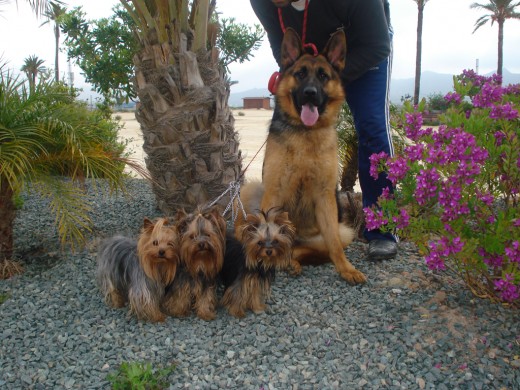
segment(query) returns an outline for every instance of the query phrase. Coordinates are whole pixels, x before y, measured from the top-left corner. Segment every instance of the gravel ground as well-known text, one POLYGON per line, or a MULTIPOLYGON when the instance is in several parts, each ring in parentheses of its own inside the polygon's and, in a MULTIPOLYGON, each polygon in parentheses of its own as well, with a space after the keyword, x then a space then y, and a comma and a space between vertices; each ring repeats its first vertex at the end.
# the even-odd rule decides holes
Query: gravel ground
POLYGON ((0 389, 108 388, 107 374, 114 372, 122 362, 150 362, 155 369, 175 364, 176 368, 168 378, 171 389, 457 389, 520 389, 520 313, 475 298, 454 278, 429 272, 411 245, 401 243, 399 256, 393 261, 372 263, 365 260, 366 245, 356 242, 346 250, 351 261, 369 277, 367 285, 353 287, 341 280, 331 265, 305 268, 299 278, 279 273, 274 284, 268 312, 235 320, 220 308, 216 321, 208 322, 195 318, 169 318, 164 324, 140 323, 123 309, 113 309, 105 306, 94 279, 96 248, 99 238, 119 233, 137 235, 143 216, 158 216, 153 196, 145 181, 129 179, 130 197, 99 195, 92 192, 94 232, 86 250, 75 254, 60 252, 53 223, 42 199, 26 196, 24 206, 18 215, 15 232, 17 255, 25 263, 26 273, 0 283, 0 293, 8 298, 0 307, 0 389))

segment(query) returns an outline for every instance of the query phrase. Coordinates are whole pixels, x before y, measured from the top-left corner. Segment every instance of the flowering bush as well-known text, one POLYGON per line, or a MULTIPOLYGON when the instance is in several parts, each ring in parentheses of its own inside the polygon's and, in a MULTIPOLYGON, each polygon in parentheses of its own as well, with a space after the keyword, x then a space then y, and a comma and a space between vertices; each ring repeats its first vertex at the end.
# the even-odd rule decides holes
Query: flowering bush
POLYGON ((414 242, 425 259, 427 266, 433 270, 452 269, 460 275, 474 294, 520 307, 520 135, 520 85, 502 86, 500 76, 486 77, 480 76, 471 71, 465 71, 454 79, 454 91, 444 96, 450 106, 437 129, 423 127, 421 114, 424 102, 417 107, 405 106, 400 131, 406 135, 408 142, 403 154, 390 158, 384 152, 371 157, 371 174, 376 178, 381 171, 386 171, 396 190, 393 194, 385 190, 379 200, 378 208, 365 209, 367 229, 398 230, 399 235, 414 242))

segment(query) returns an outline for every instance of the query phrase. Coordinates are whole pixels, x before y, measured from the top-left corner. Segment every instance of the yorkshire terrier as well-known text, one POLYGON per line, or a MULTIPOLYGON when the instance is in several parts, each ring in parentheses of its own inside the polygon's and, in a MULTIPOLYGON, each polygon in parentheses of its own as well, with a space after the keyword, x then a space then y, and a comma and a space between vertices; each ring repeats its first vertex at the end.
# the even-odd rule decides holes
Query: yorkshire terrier
POLYGON ((168 314, 176 316, 187 316, 191 311, 192 307, 198 317, 206 321, 213 320, 216 316, 217 299, 216 294, 218 276, 222 267, 224 259, 226 227, 225 219, 221 216, 219 207, 215 206, 207 209, 198 208, 195 212, 188 214, 183 210, 177 212, 177 227, 180 239, 180 255, 183 266, 175 281, 167 290, 167 297, 164 307, 168 314))
POLYGON ((235 224, 235 237, 227 236, 226 247, 226 254, 221 276, 225 288, 222 303, 234 317, 245 317, 245 311, 249 309, 258 314, 266 309, 265 300, 269 298, 272 283, 275 277, 275 271, 288 268, 291 261, 291 253, 296 231, 286 212, 273 208, 266 212, 262 211, 256 214, 248 214, 245 219, 239 218, 235 224))
POLYGON ((139 319, 153 322, 164 321, 166 317, 161 308, 166 286, 172 283, 176 275, 180 261, 177 229, 167 218, 160 218, 153 222, 146 217, 137 243, 132 239, 122 236, 115 236, 102 242, 99 249, 96 275, 99 287, 104 295, 106 301, 110 306, 118 308, 123 307, 128 303, 130 312, 139 319))

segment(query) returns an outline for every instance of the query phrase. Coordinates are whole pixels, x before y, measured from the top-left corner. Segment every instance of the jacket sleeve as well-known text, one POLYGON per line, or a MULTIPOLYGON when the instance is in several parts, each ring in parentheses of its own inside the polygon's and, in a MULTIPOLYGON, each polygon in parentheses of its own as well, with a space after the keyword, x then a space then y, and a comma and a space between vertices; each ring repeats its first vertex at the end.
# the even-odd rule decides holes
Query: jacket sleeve
POLYGON ((275 59, 281 68, 280 58, 281 56, 281 45, 283 38, 283 33, 280 26, 278 18, 278 11, 271 1, 265 0, 250 0, 251 5, 255 13, 267 34, 268 39, 275 59))
POLYGON ((385 11, 385 7, 388 11, 388 2, 385 0, 359 0, 350 2, 342 0, 334 1, 337 15, 341 15, 347 39, 347 48, 346 65, 342 75, 343 82, 347 84, 355 80, 361 76, 367 71, 378 64, 389 56, 391 52, 391 45, 389 29, 389 15, 385 11), (349 35, 352 39, 349 45, 349 35))

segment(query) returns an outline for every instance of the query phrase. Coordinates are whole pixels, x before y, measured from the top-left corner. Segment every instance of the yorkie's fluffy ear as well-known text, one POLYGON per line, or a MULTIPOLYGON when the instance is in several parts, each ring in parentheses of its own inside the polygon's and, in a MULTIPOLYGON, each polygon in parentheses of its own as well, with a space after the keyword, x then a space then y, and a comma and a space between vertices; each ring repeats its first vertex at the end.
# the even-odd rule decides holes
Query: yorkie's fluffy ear
POLYGON ((290 220, 288 214, 288 212, 277 213, 274 219, 274 223, 280 226, 280 231, 281 233, 290 237, 291 237, 293 240, 296 234, 296 229, 292 222, 290 220))
POLYGON ((261 214, 247 214, 246 219, 236 229, 236 238, 240 241, 242 241, 250 239, 252 235, 256 234, 258 228, 262 222, 261 214))
POLYGON ((149 229, 147 228, 153 227, 154 224, 152 220, 147 217, 144 217, 143 224, 144 229, 149 229))
POLYGON ((188 215, 184 209, 179 209, 176 214, 175 219, 177 222, 176 228, 178 233, 181 234, 185 231, 188 224, 187 219, 188 215))
POLYGON ((221 214, 221 207, 218 205, 213 205, 215 206, 211 206, 204 214, 204 217, 210 220, 213 224, 218 226, 222 234, 223 233, 224 234, 226 230, 226 223, 224 219, 221 214))

